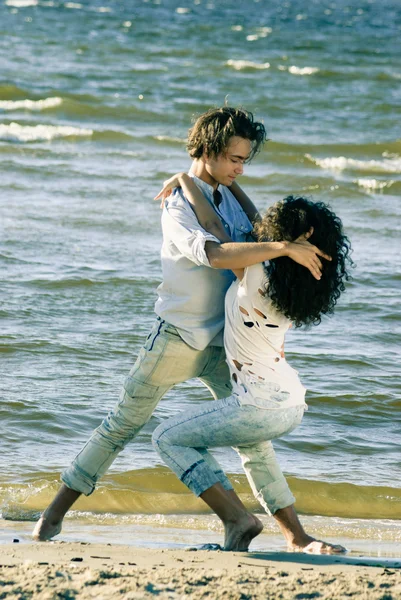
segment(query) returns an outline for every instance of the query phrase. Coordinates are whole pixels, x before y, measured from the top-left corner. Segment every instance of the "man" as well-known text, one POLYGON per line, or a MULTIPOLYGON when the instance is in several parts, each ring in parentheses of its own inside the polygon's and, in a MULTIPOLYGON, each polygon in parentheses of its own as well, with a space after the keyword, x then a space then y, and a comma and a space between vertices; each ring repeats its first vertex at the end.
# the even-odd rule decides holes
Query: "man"
MULTIPOLYGON (((150 417, 163 395, 176 384, 197 377, 208 387, 215 399, 230 396, 231 388, 223 347, 224 305, 225 294, 234 277, 230 269, 239 268, 281 256, 288 256, 308 269, 319 280, 321 264, 318 255, 326 256, 308 242, 254 243, 250 241, 251 223, 258 215, 256 208, 234 181, 242 174, 244 164, 253 158, 267 138, 263 124, 254 121, 252 114, 245 110, 223 107, 210 110, 200 116, 189 133, 187 148, 192 159, 191 176, 215 209, 234 242, 221 244, 217 238, 201 229, 191 208, 181 190, 177 189, 165 204, 162 219, 163 236, 162 257, 163 282, 159 287, 155 309, 157 319, 134 365, 124 383, 119 402, 94 433, 70 466, 62 474, 63 485, 36 525, 33 535, 38 540, 49 540, 60 532, 64 515, 83 492, 86 496, 94 491, 97 480, 103 475, 126 444, 133 439, 150 417), (235 190, 238 201, 229 189, 235 190)), ((305 533, 292 506, 294 499, 273 456, 256 455, 250 450, 241 450, 241 457, 254 492, 266 510, 274 515, 291 547, 316 552, 332 552, 334 547, 315 540, 305 533), (264 504, 263 490, 267 480, 270 489, 279 489, 274 506, 264 504)))

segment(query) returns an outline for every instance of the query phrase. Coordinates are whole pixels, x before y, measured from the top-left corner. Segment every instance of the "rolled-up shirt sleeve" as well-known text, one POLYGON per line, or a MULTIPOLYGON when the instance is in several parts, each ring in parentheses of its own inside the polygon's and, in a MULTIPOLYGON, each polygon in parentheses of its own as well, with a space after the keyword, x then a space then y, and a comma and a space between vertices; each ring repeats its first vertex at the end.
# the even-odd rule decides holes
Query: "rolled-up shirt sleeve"
POLYGON ((197 265, 201 265, 211 267, 206 253, 205 246, 207 240, 221 244, 220 240, 202 228, 196 218, 195 214, 187 201, 179 190, 175 190, 174 194, 170 201, 166 202, 163 213, 163 231, 168 234, 169 242, 175 245, 179 252, 197 265))

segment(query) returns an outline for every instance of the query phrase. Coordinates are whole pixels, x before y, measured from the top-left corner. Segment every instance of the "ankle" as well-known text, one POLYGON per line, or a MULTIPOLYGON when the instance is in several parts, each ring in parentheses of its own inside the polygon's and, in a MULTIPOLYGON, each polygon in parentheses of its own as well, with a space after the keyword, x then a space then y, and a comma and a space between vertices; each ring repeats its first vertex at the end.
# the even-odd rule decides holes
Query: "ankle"
POLYGON ((287 540, 287 543, 289 547, 294 547, 303 548, 305 547, 315 540, 316 539, 310 536, 305 533, 302 533, 304 534, 286 536, 287 540))
POLYGON ((222 519, 224 524, 229 526, 236 525, 241 522, 251 519, 253 519, 252 515, 247 511, 245 510, 238 510, 233 513, 227 516, 223 519, 222 519))
POLYGON ((48 523, 52 525, 56 525, 62 521, 63 517, 60 515, 52 511, 52 510, 47 509, 41 514, 41 519, 48 522, 48 523))

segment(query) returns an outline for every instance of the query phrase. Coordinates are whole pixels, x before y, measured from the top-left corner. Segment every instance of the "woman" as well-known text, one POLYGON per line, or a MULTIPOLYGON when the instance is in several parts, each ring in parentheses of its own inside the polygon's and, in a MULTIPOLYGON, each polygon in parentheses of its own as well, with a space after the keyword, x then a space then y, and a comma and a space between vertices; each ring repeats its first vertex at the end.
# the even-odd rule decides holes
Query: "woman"
MULTIPOLYGON (((259 480, 254 493, 268 511, 274 514, 276 502, 286 507, 289 522, 300 525, 293 505, 294 499, 276 460, 271 440, 290 432, 300 424, 305 408, 305 390, 295 370, 286 362, 283 351, 285 334, 292 322, 295 326, 319 324, 322 316, 332 312, 348 278, 347 263, 351 264, 349 241, 343 233, 341 220, 324 204, 290 196, 269 209, 264 217, 255 227, 256 238, 261 241, 309 239, 332 259, 324 261, 321 279, 317 280, 303 267, 284 257, 236 271, 237 280, 233 282, 226 295, 225 349, 234 391, 230 397, 198 406, 164 422, 153 432, 153 446, 167 464, 196 496, 200 496, 222 520, 225 528, 224 550, 247 550, 251 540, 262 531, 262 523, 245 508, 217 462, 207 450, 212 447, 233 446, 256 446, 265 465, 269 466, 269 480, 259 480)), ((230 241, 215 211, 188 175, 180 173, 166 182, 158 197, 166 198, 174 187, 182 187, 197 216, 200 225, 223 242, 230 241)), ((322 552, 321 543, 311 538, 309 552, 322 552)), ((345 552, 343 546, 330 546, 332 552, 345 552)))

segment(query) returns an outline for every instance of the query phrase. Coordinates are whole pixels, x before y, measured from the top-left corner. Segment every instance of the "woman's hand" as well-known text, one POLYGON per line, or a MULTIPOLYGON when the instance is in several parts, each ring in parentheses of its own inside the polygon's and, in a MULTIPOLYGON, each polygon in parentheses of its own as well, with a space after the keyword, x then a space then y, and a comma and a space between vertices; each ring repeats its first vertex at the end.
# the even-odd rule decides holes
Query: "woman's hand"
POLYGON ((162 190, 155 196, 154 200, 160 199, 160 208, 164 208, 165 199, 170 196, 174 188, 181 187, 181 182, 180 184, 181 179, 184 174, 185 173, 181 172, 174 175, 168 179, 164 181, 162 190))

